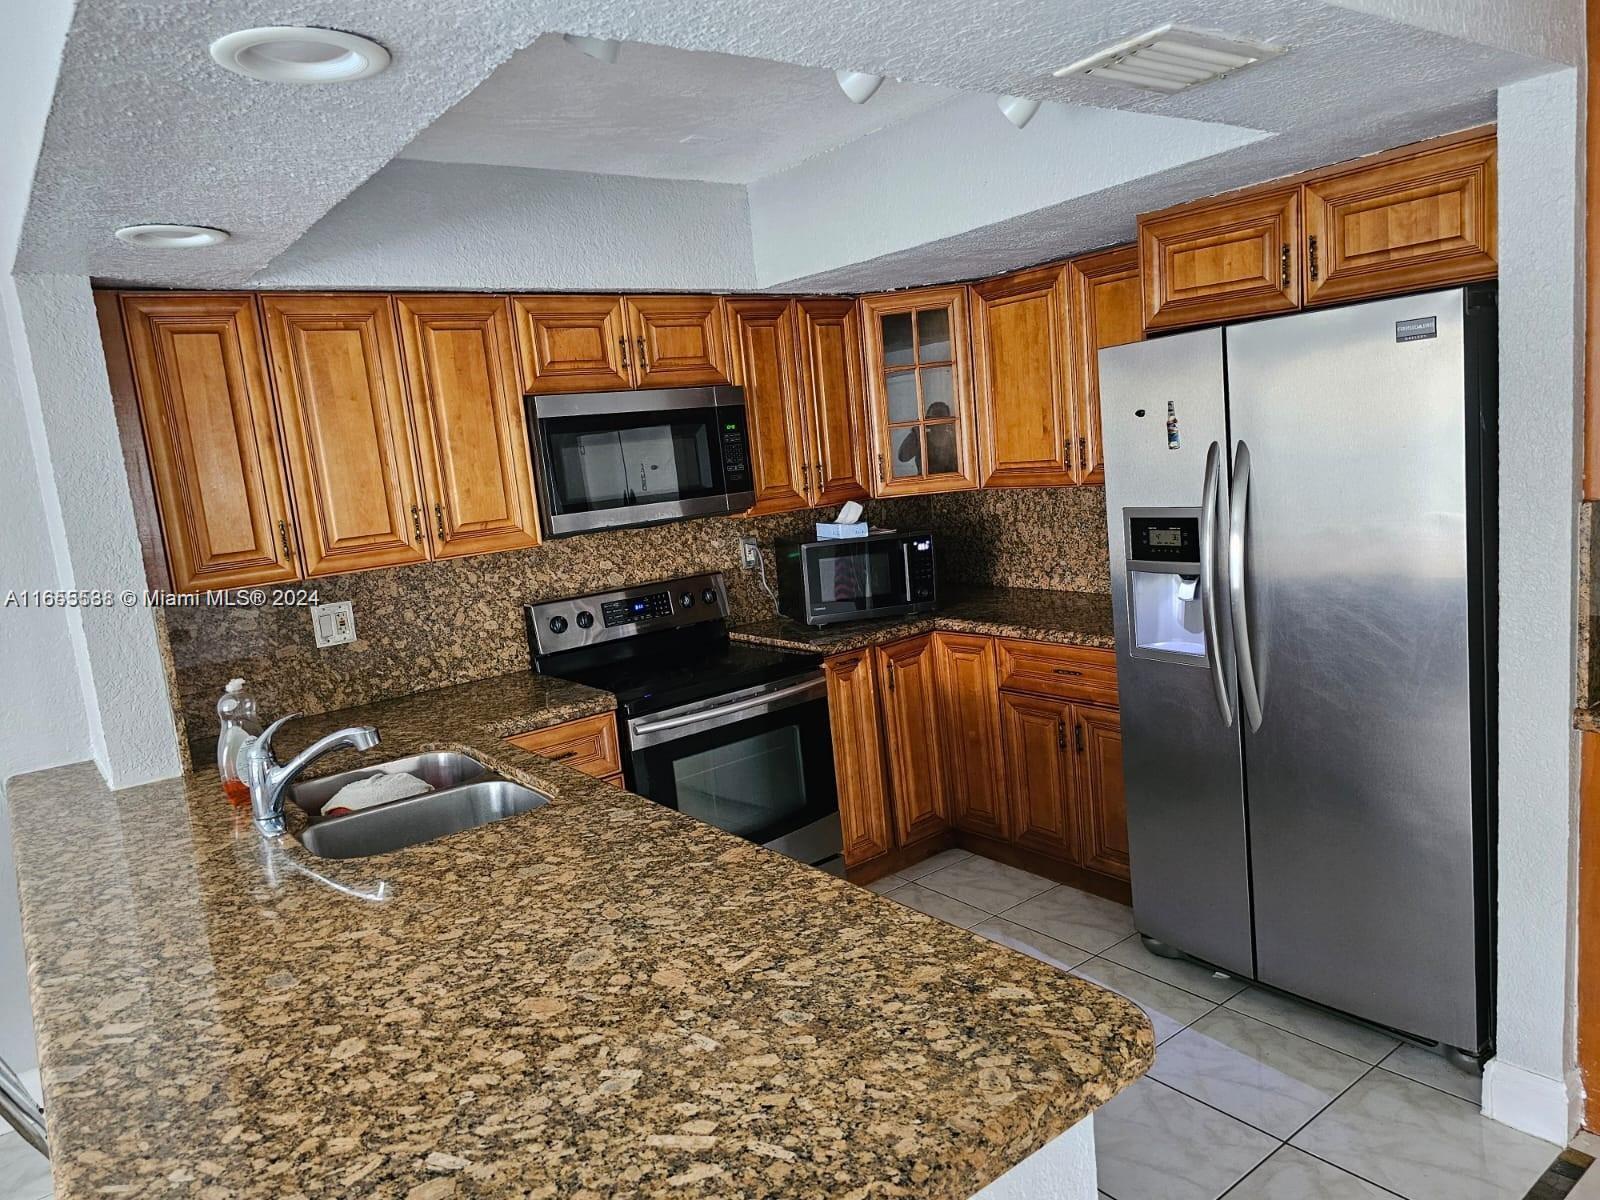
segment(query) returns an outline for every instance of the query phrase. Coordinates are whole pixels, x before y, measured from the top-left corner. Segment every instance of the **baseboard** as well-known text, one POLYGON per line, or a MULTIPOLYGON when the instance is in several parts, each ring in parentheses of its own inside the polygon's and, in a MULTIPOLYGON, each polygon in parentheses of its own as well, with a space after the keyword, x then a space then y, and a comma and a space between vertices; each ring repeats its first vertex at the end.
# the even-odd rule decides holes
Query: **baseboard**
POLYGON ((1563 1081, 1532 1072, 1497 1058, 1487 1063, 1484 1070, 1482 1112, 1491 1119, 1559 1146, 1565 1147, 1576 1127, 1571 1122, 1568 1088, 1563 1081))

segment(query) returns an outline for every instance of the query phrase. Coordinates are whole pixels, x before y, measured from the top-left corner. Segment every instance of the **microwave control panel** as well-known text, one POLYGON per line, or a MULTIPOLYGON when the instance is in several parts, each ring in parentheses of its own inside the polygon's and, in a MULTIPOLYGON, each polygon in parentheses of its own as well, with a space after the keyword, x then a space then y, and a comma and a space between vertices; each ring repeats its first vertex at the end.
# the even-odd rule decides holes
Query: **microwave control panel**
POLYGON ((718 412, 718 424, 725 483, 729 491, 737 491, 749 486, 751 479, 746 428, 743 409, 736 412, 725 410, 718 412))
POLYGON ((919 538, 907 544, 906 551, 909 573, 911 599, 915 602, 932 601, 935 597, 935 568, 932 538, 919 538))

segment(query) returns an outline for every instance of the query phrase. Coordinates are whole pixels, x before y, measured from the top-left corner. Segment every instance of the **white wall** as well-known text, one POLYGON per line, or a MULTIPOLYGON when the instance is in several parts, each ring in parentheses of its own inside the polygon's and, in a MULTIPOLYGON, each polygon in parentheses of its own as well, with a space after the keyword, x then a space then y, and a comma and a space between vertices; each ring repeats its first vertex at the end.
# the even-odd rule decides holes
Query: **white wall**
POLYGON ((755 284, 745 190, 736 185, 397 160, 382 168, 251 280, 253 285, 269 287, 373 287, 506 290, 751 290, 755 284))
POLYGON ((1559 63, 1582 65, 1585 57, 1585 8, 1583 0, 1332 0, 1341 7, 1372 14, 1477 43, 1559 63))
POLYGON ((1571 725, 1575 680, 1577 523, 1582 371, 1581 101, 1577 73, 1570 70, 1504 88, 1499 94, 1500 412, 1500 595, 1498 975, 1497 1055, 1485 1074, 1484 1107, 1490 1117, 1562 1143, 1575 1125, 1574 958, 1577 740, 1571 725))

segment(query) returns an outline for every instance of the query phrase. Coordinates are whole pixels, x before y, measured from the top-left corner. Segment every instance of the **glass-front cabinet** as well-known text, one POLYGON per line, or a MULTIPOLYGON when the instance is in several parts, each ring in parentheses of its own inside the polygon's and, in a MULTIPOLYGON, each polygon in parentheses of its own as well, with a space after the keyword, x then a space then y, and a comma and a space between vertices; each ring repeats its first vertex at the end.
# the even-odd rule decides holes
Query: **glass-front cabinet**
POLYGON ((880 497, 973 488, 977 482, 966 288, 942 286, 866 297, 862 299, 873 441, 873 493, 880 497))

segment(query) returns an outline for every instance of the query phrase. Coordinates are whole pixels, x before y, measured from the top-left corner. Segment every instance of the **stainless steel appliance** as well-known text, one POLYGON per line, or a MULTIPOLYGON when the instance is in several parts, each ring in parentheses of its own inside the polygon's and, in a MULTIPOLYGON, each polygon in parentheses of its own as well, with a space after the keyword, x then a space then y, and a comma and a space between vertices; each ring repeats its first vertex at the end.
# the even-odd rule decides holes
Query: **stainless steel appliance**
POLYGON ((704 387, 561 395, 532 395, 525 398, 541 516, 548 535, 558 537, 605 528, 652 524, 689 517, 744 511, 754 500, 743 389, 732 387, 704 387))
POLYGON ((1239 975, 1420 1037, 1479 1054, 1491 1039, 1494 753, 1496 316, 1492 284, 1184 333, 1100 352, 1100 385, 1135 920, 1144 935, 1239 975))
POLYGON ((842 874, 842 846, 825 681, 818 656, 778 652, 729 642, 724 619, 729 611, 722 575, 706 574, 530 605, 524 608, 534 669, 616 694, 627 784, 636 793, 801 860, 842 874))
POLYGON ((935 554, 932 533, 891 531, 858 538, 807 541, 779 540, 775 543, 779 611, 797 621, 814 626, 859 619, 931 611, 936 607, 935 554))

